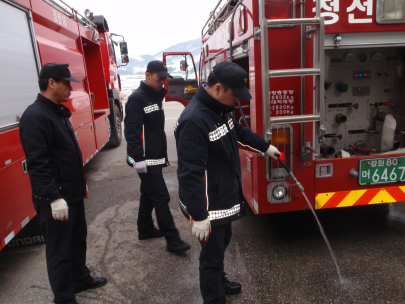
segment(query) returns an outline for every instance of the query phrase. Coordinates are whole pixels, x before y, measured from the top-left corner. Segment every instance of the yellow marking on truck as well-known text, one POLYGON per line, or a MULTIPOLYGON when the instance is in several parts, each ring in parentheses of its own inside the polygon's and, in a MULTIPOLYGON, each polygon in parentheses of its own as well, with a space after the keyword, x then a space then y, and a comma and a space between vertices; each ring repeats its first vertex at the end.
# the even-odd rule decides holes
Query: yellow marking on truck
POLYGON ((322 193, 317 195, 315 199, 315 209, 321 209, 327 202, 335 193, 336 192, 331 192, 329 193, 322 193))
POLYGON ((368 204, 374 204, 387 203, 396 202, 396 201, 383 187, 377 194, 368 204))
POLYGON ((368 190, 366 189, 367 190, 362 190, 352 191, 341 201, 337 207, 342 207, 353 206, 353 204, 368 190))

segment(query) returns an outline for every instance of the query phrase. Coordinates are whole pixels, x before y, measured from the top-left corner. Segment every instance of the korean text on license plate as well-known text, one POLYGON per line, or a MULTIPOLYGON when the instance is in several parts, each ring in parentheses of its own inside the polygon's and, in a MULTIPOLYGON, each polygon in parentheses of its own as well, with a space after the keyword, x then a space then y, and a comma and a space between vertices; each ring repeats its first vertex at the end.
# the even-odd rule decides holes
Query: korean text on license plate
POLYGON ((359 185, 375 184, 386 183, 398 182, 405 181, 405 157, 386 157, 388 158, 383 158, 361 159, 359 162, 359 176, 358 181, 359 185))

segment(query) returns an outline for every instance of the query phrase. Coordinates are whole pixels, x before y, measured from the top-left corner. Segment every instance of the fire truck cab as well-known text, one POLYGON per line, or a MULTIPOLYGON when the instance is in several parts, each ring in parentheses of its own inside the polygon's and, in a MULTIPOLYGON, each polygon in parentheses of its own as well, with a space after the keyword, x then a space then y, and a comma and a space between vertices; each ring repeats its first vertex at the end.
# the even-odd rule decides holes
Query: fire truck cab
MULTIPOLYGON (((405 25, 405 2, 401 0, 318 0, 307 2, 292 0, 229 0, 222 4, 220 0, 202 30, 202 51, 200 56, 198 81, 191 84, 192 89, 207 80, 208 74, 218 62, 230 60, 244 68, 250 76, 246 85, 252 96, 252 100, 240 101, 242 107, 234 113, 235 120, 250 128, 284 153, 287 166, 292 170, 316 209, 321 209, 396 202, 405 200, 405 154, 404 95, 405 25)), ((308 205, 285 169, 277 162, 266 157, 261 153, 240 149, 243 192, 253 212, 259 214, 292 211, 308 209, 308 205)), ((186 106, 194 93, 188 90, 188 84, 176 79, 176 86, 168 80, 166 101, 180 101, 186 106)), ((164 53, 164 59, 169 65, 175 58, 178 62, 182 57, 192 59, 190 53, 164 53)), ((188 80, 191 73, 198 77, 189 64, 188 80)), ((181 73, 181 64, 175 64, 174 68, 181 73)))
MULTIPOLYGON (((31 197, 31 190, 27 167, 19 136, 19 120, 26 107, 34 102, 39 91, 38 76, 42 65, 49 62, 68 63, 73 77, 82 81, 81 83, 70 83, 73 89, 70 100, 65 104, 72 111, 71 122, 83 156, 83 166, 87 164, 100 150, 108 144, 115 147, 120 145, 122 136, 121 121, 123 114, 121 99, 119 95, 120 85, 114 44, 119 45, 111 39, 115 34, 110 33, 107 21, 103 16, 95 16, 87 9, 84 17, 66 4, 55 0, 0 0, 0 36, 3 42, 0 47, 0 142, 0 215, 0 250, 12 241, 14 237, 35 215, 31 197)), ((128 62, 126 42, 122 40, 120 47, 124 62, 128 62)))

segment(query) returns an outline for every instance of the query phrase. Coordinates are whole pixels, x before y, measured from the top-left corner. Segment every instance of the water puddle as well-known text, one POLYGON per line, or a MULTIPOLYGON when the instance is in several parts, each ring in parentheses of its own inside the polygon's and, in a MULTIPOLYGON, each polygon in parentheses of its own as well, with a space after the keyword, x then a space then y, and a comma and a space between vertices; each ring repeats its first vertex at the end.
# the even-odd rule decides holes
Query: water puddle
POLYGON ((334 253, 330 244, 323 228, 311 204, 309 200, 304 192, 301 192, 306 200, 308 205, 314 216, 318 224, 319 229, 328 247, 332 258, 336 267, 337 273, 341 284, 345 284, 349 282, 348 281, 344 279, 342 275, 336 259, 334 253))

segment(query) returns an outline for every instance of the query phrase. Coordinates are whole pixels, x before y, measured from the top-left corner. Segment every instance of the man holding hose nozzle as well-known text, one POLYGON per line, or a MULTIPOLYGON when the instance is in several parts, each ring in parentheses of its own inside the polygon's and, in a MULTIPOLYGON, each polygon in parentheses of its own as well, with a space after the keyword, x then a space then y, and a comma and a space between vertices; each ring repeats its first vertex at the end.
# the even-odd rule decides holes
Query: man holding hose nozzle
POLYGON ((237 294, 242 290, 239 283, 229 281, 224 271, 224 254, 232 236, 231 223, 245 215, 241 178, 241 171, 238 146, 238 142, 259 152, 263 152, 270 157, 276 159, 280 152, 261 137, 234 120, 231 114, 238 100, 248 100, 252 98, 245 86, 249 75, 239 66, 229 62, 221 62, 216 65, 209 75, 208 82, 201 85, 196 94, 182 113, 175 127, 175 135, 178 154, 178 173, 180 206, 182 211, 192 224, 192 232, 200 241, 202 249, 200 255, 200 287, 204 303, 226 303, 226 295, 237 294))

